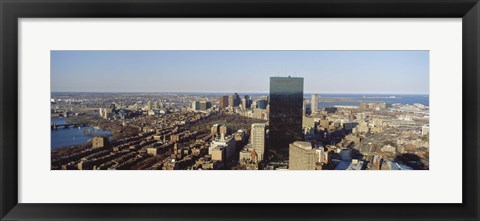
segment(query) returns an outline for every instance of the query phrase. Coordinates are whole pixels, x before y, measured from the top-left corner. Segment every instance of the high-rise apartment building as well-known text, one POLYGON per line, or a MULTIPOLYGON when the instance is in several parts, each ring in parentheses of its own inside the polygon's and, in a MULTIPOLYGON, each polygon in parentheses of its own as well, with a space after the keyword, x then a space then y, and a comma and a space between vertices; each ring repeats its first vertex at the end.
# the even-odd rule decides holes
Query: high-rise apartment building
POLYGON ((311 103, 311 113, 313 114, 317 112, 318 111, 319 101, 319 95, 317 94, 312 94, 311 103))
POLYGON ((265 137, 266 129, 266 124, 262 123, 255 123, 251 125, 251 136, 250 134, 251 144, 252 148, 254 149, 258 157, 259 162, 260 161, 265 160, 264 155, 265 151, 265 147, 266 135, 265 137))
POLYGON ((303 140, 302 128, 303 96, 303 85, 304 79, 300 77, 270 77, 270 83, 269 126, 269 141, 268 156, 269 160, 278 161, 288 160, 289 148, 289 144, 295 141, 303 140))

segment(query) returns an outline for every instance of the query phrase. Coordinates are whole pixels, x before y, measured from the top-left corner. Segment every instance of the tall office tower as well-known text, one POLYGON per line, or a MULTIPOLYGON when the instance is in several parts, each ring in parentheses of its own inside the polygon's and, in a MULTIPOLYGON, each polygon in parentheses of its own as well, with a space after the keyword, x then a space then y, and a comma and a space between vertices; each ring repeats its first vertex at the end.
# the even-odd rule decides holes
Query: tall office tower
POLYGON ((240 98, 240 96, 236 93, 235 93, 229 97, 229 106, 234 107, 239 106, 241 101, 240 98))
POLYGON ((229 103, 229 97, 225 95, 223 97, 222 95, 219 99, 219 102, 220 108, 224 108, 228 107, 229 103))
POLYGON ((265 137, 266 128, 266 124, 262 123, 255 123, 251 125, 251 145, 257 154, 258 158, 257 156, 258 161, 262 161, 266 159, 264 159, 265 147, 265 141, 266 135, 265 137))
POLYGON ((198 101, 193 101, 192 104, 192 110, 195 111, 199 110, 200 109, 200 105, 198 101))
POLYGON ((288 160, 289 148, 289 144, 295 141, 299 141, 303 140, 302 129, 303 89, 303 85, 304 79, 300 77, 270 77, 270 83, 269 126, 269 138, 268 159, 274 161, 283 161, 288 160))
POLYGON ((244 98, 246 101, 246 108, 249 109, 251 108, 252 101, 249 95, 245 95, 244 98))
POLYGON ((205 111, 210 108, 211 108, 211 102, 207 101, 200 101, 199 104, 199 108, 200 110, 205 111))
POLYGON ((319 103, 319 98, 318 94, 312 94, 311 107, 311 113, 313 114, 317 112, 319 103))
POLYGON ((289 170, 316 170, 316 164, 319 160, 319 156, 316 150, 312 148, 311 142, 297 141, 289 145, 289 170))
POLYGON ((230 95, 228 98, 229 102, 228 100, 228 105, 229 107, 233 107, 233 104, 234 100, 233 102, 234 98, 233 95, 230 95))
POLYGON ((160 109, 160 106, 158 101, 154 101, 153 106, 154 110, 156 110, 160 109))
POLYGON ((236 93, 235 92, 233 96, 234 98, 234 106, 239 106, 241 102, 241 100, 240 96, 236 93))

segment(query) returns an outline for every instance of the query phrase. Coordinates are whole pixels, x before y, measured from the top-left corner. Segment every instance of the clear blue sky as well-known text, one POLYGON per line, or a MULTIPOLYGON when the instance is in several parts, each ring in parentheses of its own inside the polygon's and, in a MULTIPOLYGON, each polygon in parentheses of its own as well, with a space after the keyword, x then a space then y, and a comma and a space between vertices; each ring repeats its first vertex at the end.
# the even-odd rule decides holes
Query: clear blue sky
POLYGON ((51 51, 51 92, 229 92, 269 92, 269 76, 290 76, 304 77, 304 93, 358 93, 389 94, 429 94, 429 51, 424 51, 51 51))

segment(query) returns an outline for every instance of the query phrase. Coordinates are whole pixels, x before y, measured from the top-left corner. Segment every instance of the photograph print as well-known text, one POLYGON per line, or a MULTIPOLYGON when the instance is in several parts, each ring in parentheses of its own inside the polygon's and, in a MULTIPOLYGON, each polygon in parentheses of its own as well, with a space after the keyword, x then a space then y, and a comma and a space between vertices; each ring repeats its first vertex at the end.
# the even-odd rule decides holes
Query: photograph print
POLYGON ((114 51, 94 51, 61 50, 50 52, 51 62, 51 170, 429 170, 429 51, 358 51, 232 50, 192 51, 176 50, 114 51))

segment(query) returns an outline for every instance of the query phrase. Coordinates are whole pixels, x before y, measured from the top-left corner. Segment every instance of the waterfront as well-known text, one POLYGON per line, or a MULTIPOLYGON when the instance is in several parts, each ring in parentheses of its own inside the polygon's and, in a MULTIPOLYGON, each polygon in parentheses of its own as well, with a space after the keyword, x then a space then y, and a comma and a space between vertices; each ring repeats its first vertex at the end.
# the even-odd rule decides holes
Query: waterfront
MULTIPOLYGON (((53 51, 51 58, 51 117, 66 117, 70 124, 51 127, 60 129, 66 127, 63 137, 65 141, 84 144, 51 149, 51 170, 429 170, 430 111, 429 98, 429 51, 214 51, 53 51), (84 130, 69 128, 85 125, 113 132, 109 139, 84 130)), ((51 140, 62 141, 56 137, 51 140)))
MULTIPOLYGON (((91 127, 85 126, 86 127, 69 128, 63 129, 51 130, 51 148, 53 149, 62 147, 69 146, 77 145, 85 143, 91 140, 92 136, 86 135, 84 131, 89 131, 95 135, 106 136, 110 136, 113 134, 109 131, 95 129, 91 127)), ((60 124, 65 124, 67 119, 63 118, 51 118, 51 123, 60 124)))
MULTIPOLYGON (((429 107, 429 95, 415 95, 375 94, 320 94, 319 108, 323 108, 335 106, 359 106, 361 102, 384 102, 390 105, 397 103, 404 105, 411 105, 418 103, 429 107)), ((82 144, 91 140, 92 136, 85 134, 85 129, 93 134, 103 136, 112 136, 111 132, 103 130, 98 130, 88 126, 86 127, 61 129, 57 130, 52 130, 51 137, 52 139, 51 148, 56 148, 82 144)), ((222 95, 221 93, 178 93, 177 96, 209 96, 216 97, 222 95)), ((65 118, 52 118, 52 123, 61 124, 67 123, 65 118)), ((184 105, 189 104, 189 102, 181 101, 170 102, 176 105, 184 105)), ((254 93, 252 97, 263 97, 268 96, 268 94, 260 93, 254 93)), ((311 98, 311 94, 307 93, 303 95, 305 99, 310 100, 311 98)))
MULTIPOLYGON (((353 102, 323 102, 325 106, 320 106, 320 108, 328 107, 326 105, 335 106, 339 105, 342 106, 358 106, 362 102, 384 102, 388 104, 393 104, 397 103, 405 105, 412 105, 416 103, 424 105, 429 107, 429 95, 419 95, 397 94, 320 94, 320 105, 322 105, 322 100, 327 99, 349 100, 353 102)), ((309 94, 304 96, 309 98, 312 96, 309 94)))
MULTIPOLYGON (((424 105, 429 107, 429 95, 421 94, 327 94, 319 93, 320 100, 319 103, 319 108, 322 108, 334 106, 359 106, 361 102, 384 102, 389 105, 398 103, 404 105, 412 105, 416 103, 424 105)), ((167 94, 174 94, 178 96, 206 97, 219 97, 227 94, 225 93, 180 93, 150 93, 150 95, 154 95, 161 96, 167 94)), ((238 95, 242 97, 246 95, 250 96, 254 98, 268 97, 270 93, 238 93, 238 95)), ((304 93, 304 98, 310 100, 312 95, 311 93, 304 93)), ((190 102, 177 102, 178 105, 183 104, 190 104, 190 102)))

